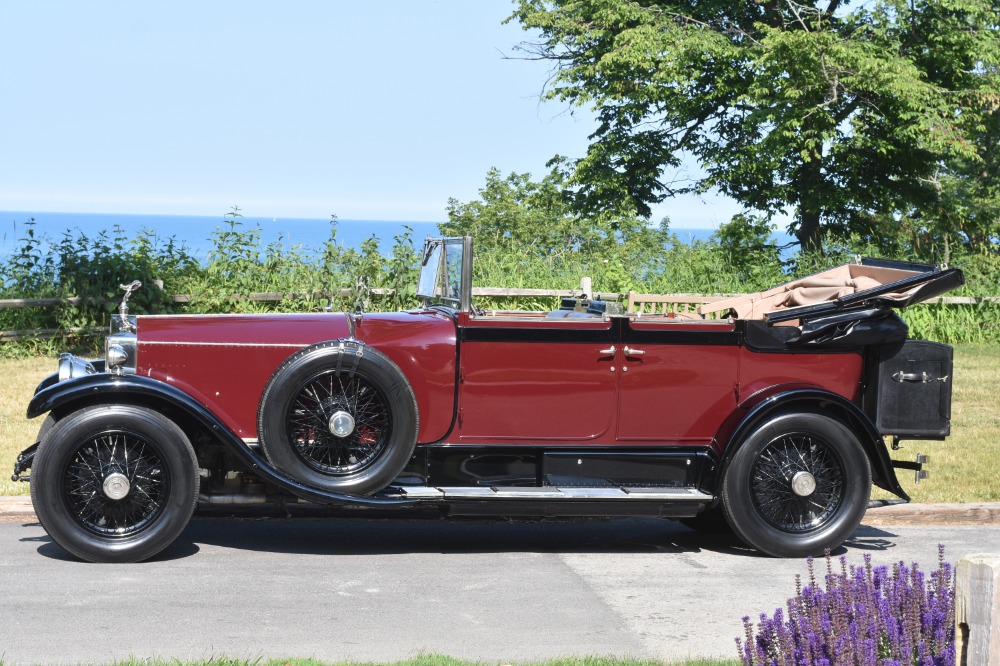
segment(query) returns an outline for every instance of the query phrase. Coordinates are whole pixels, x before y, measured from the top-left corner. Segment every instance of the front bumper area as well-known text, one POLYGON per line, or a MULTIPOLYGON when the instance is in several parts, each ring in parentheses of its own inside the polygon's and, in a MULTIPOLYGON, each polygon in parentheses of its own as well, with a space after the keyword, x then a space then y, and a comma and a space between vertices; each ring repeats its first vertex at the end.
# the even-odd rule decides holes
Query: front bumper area
POLYGON ((13 482, 30 482, 30 476, 22 476, 23 472, 27 471, 31 466, 34 457, 38 447, 39 443, 35 442, 18 455, 14 465, 12 477, 11 478, 13 482))

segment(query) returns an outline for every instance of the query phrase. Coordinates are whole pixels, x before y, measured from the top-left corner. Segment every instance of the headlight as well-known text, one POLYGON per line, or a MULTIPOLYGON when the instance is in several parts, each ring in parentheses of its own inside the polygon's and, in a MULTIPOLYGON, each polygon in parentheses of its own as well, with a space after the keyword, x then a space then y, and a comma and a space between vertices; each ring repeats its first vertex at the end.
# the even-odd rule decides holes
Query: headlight
POLYGON ((59 381, 63 381, 74 378, 97 373, 95 369, 91 363, 66 352, 60 354, 58 362, 58 373, 59 381))

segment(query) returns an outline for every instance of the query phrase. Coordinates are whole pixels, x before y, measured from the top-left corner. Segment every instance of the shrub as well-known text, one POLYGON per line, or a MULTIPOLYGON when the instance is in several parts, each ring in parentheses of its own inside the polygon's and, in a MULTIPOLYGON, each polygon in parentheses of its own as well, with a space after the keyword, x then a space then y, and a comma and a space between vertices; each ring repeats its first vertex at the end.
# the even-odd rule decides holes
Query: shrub
POLYGON ((955 662, 954 608, 954 578, 952 566, 944 560, 944 547, 939 545, 939 564, 927 581, 915 562, 910 568, 900 561, 891 567, 872 567, 870 555, 864 555, 864 566, 847 568, 846 557, 840 557, 840 572, 835 572, 828 552, 825 588, 816 583, 812 558, 808 561, 809 584, 804 587, 796 576, 797 595, 787 602, 787 621, 780 607, 771 618, 762 613, 756 633, 749 617, 743 617, 745 639, 737 638, 736 644, 744 665, 861 666, 952 666, 955 662))

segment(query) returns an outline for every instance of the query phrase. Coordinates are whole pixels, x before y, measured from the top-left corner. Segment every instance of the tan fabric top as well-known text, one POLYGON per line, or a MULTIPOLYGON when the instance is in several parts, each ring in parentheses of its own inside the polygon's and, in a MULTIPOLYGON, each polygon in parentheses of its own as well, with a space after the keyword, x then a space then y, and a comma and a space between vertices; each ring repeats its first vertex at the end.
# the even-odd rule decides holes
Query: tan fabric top
MULTIPOLYGON (((738 319, 762 319, 766 313, 786 308, 798 307, 836 300, 841 297, 881 286, 916 273, 897 269, 877 268, 852 264, 846 264, 814 275, 787 283, 759 293, 739 296, 702 305, 698 310, 699 314, 733 311, 738 319)), ((902 297, 902 294, 892 294, 887 297, 902 297)))

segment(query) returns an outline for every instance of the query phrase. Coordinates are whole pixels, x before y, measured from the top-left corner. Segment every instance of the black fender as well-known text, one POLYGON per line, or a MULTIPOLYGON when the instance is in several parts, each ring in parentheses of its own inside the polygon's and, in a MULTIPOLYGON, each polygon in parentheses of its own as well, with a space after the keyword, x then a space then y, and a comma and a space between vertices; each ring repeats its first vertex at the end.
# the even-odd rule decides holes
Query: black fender
POLYGON ((416 500, 352 495, 327 491, 303 484, 275 469, 263 458, 257 454, 217 417, 195 400, 175 387, 157 380, 136 375, 92 374, 40 387, 29 403, 27 410, 27 418, 34 418, 48 412, 63 414, 87 406, 105 403, 134 404, 161 410, 165 407, 182 412, 225 446, 254 473, 266 481, 306 500, 324 504, 373 508, 380 507, 403 507, 416 505, 416 500))
POLYGON ((723 444, 724 448, 718 472, 715 476, 713 492, 717 497, 721 489, 721 481, 733 455, 748 437, 759 425, 777 414, 800 411, 813 411, 832 415, 838 418, 857 435, 871 465, 873 484, 909 501, 909 497, 899 483, 886 447, 876 427, 862 410, 852 402, 836 394, 812 386, 794 385, 782 385, 763 390, 748 397, 723 425, 716 437, 716 441, 723 444))

